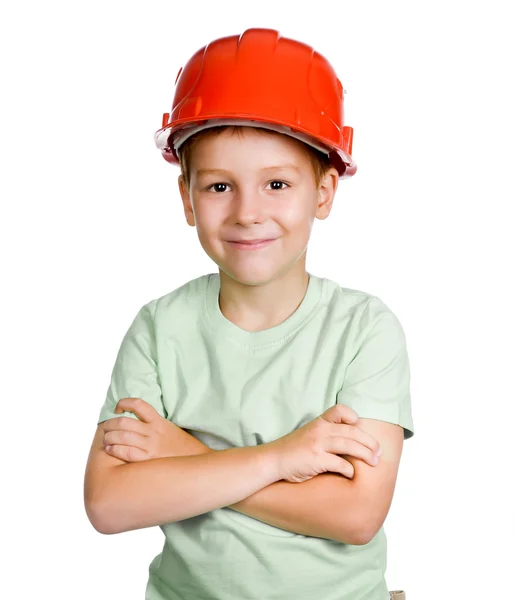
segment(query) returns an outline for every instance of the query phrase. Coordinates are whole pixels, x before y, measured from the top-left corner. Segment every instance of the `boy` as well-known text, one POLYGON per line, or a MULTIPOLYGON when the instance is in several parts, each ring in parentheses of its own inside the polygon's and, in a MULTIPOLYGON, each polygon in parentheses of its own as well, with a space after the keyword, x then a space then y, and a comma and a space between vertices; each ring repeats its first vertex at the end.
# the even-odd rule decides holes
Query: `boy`
POLYGON ((404 592, 388 592, 385 580, 386 540, 382 525, 391 504, 404 439, 413 436, 409 386, 409 364, 404 333, 398 319, 379 298, 306 272, 306 250, 314 218, 328 218, 339 180, 355 174, 356 166, 351 155, 352 129, 343 125, 343 90, 329 62, 308 46, 267 29, 250 29, 241 35, 218 39, 197 52, 178 74, 173 108, 155 137, 167 162, 180 164, 179 188, 188 225, 196 227, 202 247, 220 270, 197 278, 160 298, 148 302, 139 311, 121 343, 86 469, 85 502, 88 516, 98 532, 115 533, 159 524, 166 538, 162 552, 150 563, 146 600, 384 600, 405 598, 404 592))

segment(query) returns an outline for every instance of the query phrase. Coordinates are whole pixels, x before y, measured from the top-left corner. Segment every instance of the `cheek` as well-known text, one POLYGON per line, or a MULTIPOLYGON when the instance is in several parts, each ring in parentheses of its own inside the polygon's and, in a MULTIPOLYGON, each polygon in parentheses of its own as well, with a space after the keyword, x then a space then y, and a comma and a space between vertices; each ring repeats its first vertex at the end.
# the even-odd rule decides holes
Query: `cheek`
POLYGON ((220 240, 224 216, 220 214, 220 211, 214 211, 211 206, 208 211, 202 206, 198 206, 196 213, 196 228, 198 237, 203 247, 217 247, 222 243, 220 240))
POLYGON ((292 231, 297 232, 300 234, 305 231, 310 231, 311 225, 315 214, 309 205, 303 204, 299 206, 298 203, 292 204, 283 210, 277 217, 281 219, 284 226, 292 231))
POLYGON ((214 204, 209 205, 204 202, 198 202, 195 207, 195 212, 196 218, 199 228, 206 232, 214 230, 219 227, 222 216, 219 209, 217 210, 214 204))

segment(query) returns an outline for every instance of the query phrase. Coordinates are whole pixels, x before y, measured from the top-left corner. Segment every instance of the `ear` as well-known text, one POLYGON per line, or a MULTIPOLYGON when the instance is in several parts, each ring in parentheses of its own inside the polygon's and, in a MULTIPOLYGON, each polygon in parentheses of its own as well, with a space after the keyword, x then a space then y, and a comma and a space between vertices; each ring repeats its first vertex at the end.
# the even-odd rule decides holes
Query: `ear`
POLYGON ((183 204, 184 212, 186 219, 187 223, 191 226, 195 227, 195 219, 189 191, 185 183, 184 177, 180 173, 178 180, 179 189, 181 197, 183 204))
POLYGON ((330 213, 333 204, 333 200, 338 187, 339 177, 338 171, 332 166, 325 175, 318 189, 318 202, 315 216, 319 219, 322 220, 326 219, 330 213))

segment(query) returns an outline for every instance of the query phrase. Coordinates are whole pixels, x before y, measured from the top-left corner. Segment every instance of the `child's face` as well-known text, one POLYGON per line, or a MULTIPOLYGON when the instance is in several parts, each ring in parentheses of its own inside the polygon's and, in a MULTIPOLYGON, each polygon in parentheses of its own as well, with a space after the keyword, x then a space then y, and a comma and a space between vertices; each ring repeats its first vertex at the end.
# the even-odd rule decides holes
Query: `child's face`
POLYGON ((240 137, 228 129, 219 134, 206 136, 199 140, 192 150, 190 165, 190 188, 186 189, 182 176, 179 177, 179 187, 188 224, 196 227, 200 243, 205 251, 221 270, 241 282, 254 285, 294 269, 305 270, 305 253, 315 218, 324 219, 329 215, 338 182, 337 169, 330 169, 317 190, 310 159, 301 142, 288 136, 277 133, 263 133, 248 126, 240 137), (274 239, 272 242, 259 249, 246 250, 232 244, 231 240, 274 239))

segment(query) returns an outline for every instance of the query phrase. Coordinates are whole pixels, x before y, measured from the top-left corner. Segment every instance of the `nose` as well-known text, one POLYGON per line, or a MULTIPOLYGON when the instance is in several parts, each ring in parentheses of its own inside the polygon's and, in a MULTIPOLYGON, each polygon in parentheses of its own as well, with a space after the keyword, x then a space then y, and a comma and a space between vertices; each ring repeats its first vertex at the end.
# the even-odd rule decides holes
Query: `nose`
POLYGON ((264 196, 260 195, 258 191, 252 188, 246 188, 240 187, 233 197, 232 214, 236 223, 243 225, 248 225, 265 221, 267 217, 267 211, 266 200, 264 196))

